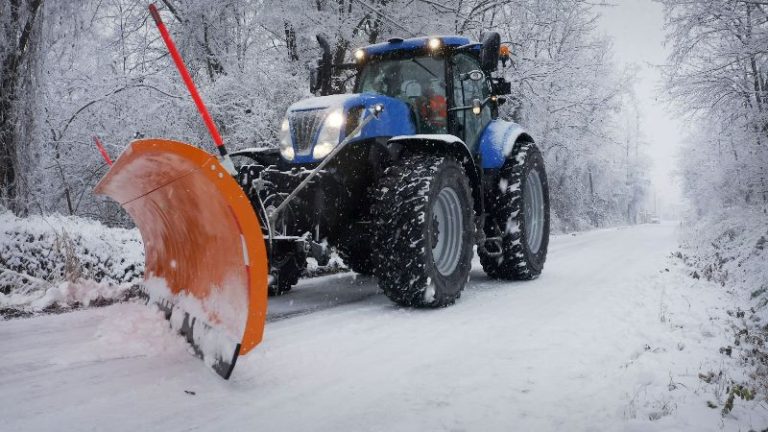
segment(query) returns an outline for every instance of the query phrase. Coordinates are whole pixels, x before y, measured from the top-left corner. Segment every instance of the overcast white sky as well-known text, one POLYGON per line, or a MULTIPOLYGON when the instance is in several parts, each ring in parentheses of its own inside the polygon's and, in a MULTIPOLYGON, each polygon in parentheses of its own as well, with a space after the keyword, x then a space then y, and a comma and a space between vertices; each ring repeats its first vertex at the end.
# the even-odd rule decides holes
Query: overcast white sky
POLYGON ((676 167, 676 159, 679 146, 685 132, 674 116, 673 110, 659 99, 659 88, 662 82, 661 74, 655 66, 665 63, 668 51, 664 46, 663 9, 659 4, 649 0, 607 0, 616 6, 599 7, 602 16, 600 23, 601 27, 614 41, 615 60, 621 64, 636 64, 642 67, 636 89, 642 113, 645 139, 650 143, 646 151, 653 158, 654 166, 651 176, 661 201, 672 202, 679 200, 679 188, 673 174, 676 167))

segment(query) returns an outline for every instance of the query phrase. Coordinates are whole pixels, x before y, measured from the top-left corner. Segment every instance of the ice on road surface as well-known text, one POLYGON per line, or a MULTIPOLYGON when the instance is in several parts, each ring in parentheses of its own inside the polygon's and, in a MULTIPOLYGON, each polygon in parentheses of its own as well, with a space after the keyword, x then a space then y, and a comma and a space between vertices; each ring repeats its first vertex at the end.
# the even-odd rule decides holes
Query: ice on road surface
POLYGON ((436 310, 413 310, 396 307, 377 291, 373 280, 348 274, 305 280, 289 294, 272 300, 263 344, 239 360, 231 381, 224 381, 188 352, 181 338, 171 333, 160 314, 138 304, 123 304, 71 313, 0 322, 0 430, 145 430, 416 431, 431 430, 528 431, 565 430, 714 430, 765 426, 765 409, 746 411, 741 400, 727 419, 704 403, 717 397, 697 374, 727 366, 717 348, 728 343, 723 310, 731 300, 722 288, 694 285, 683 269, 670 266, 669 254, 676 249, 675 225, 646 225, 553 237, 543 276, 532 282, 503 282, 487 279, 476 260, 471 279, 460 300, 452 307, 436 310))

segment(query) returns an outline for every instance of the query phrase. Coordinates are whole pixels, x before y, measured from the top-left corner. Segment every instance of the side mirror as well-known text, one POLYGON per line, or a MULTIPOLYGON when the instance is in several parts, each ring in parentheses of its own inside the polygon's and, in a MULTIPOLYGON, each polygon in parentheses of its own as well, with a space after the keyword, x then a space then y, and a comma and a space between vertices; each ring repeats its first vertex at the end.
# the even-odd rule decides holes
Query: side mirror
POLYGON ((466 80, 468 79, 474 81, 480 81, 484 79, 485 79, 485 75, 482 71, 478 70, 473 70, 469 72, 462 75, 462 80, 466 80))
POLYGON ((501 41, 499 33, 495 32, 489 32, 484 35, 480 52, 480 61, 482 70, 487 73, 496 71, 498 68, 499 57, 500 53, 501 41))

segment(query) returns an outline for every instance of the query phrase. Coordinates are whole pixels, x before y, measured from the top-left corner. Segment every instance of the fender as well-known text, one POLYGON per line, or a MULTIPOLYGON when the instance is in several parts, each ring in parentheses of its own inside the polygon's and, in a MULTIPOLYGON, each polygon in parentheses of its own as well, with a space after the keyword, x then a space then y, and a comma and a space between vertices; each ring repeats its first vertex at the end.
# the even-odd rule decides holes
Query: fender
POLYGON ((494 119, 486 127, 479 141, 478 152, 480 154, 482 169, 488 169, 501 168, 506 160, 511 156, 517 142, 522 141, 534 142, 531 136, 519 125, 515 123, 498 119, 494 119))
POLYGON ((414 135, 401 135, 390 138, 387 143, 390 148, 399 156, 405 150, 415 151, 420 153, 437 154, 448 154, 456 158, 459 163, 461 163, 469 179, 473 197, 475 211, 479 215, 483 214, 482 188, 481 175, 479 168, 476 164, 471 152, 467 145, 459 138, 453 135, 445 134, 418 134, 414 135))

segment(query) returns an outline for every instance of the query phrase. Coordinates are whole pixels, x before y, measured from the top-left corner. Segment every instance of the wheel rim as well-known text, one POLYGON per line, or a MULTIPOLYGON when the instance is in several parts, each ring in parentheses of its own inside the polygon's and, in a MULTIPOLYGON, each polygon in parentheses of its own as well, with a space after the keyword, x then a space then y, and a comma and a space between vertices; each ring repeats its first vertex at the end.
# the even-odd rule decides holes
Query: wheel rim
POLYGON ((542 182, 537 170, 530 170, 526 177, 524 192, 524 214, 526 241, 530 252, 536 254, 542 245, 544 226, 544 199, 542 182))
POLYGON ((439 273, 446 276, 454 272, 460 260, 463 232, 463 218, 461 202, 455 190, 449 187, 445 187, 439 193, 433 207, 433 233, 437 232, 433 237, 432 254, 435 265, 439 273))

